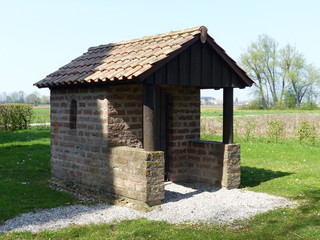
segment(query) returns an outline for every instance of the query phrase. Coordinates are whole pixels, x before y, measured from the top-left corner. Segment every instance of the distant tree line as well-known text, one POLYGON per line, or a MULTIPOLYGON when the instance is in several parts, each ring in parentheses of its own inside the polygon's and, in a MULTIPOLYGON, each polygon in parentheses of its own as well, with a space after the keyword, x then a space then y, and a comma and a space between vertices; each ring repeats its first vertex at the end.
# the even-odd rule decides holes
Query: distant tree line
POLYGON ((261 35, 256 42, 251 43, 245 52, 240 56, 240 64, 248 74, 255 82, 254 93, 255 99, 251 104, 257 108, 261 108, 265 109, 272 108, 300 108, 304 106, 309 106, 309 108, 316 107, 316 103, 320 82, 320 69, 308 63, 303 55, 294 47, 289 44, 279 49, 279 44, 273 39, 266 35, 261 35))
POLYGON ((215 98, 211 97, 203 96, 205 97, 201 97, 200 100, 201 104, 204 105, 208 105, 212 104, 212 100, 215 100, 215 98))
POLYGON ((32 93, 28 94, 23 91, 14 91, 16 92, 8 93, 4 92, 0 92, 0 103, 25 103, 37 105, 42 104, 49 104, 50 102, 50 97, 48 96, 42 95, 42 96, 37 92, 36 91, 32 93))

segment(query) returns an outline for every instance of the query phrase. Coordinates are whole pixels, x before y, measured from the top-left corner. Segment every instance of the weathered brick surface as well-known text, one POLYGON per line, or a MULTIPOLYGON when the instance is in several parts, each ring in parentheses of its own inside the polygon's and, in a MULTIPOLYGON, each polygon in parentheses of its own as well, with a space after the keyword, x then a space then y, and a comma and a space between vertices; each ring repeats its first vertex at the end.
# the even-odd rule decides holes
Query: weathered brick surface
POLYGON ((169 144, 170 180, 175 181, 182 181, 188 179, 188 163, 187 158, 189 141, 198 140, 200 139, 200 90, 196 88, 179 86, 171 86, 166 88, 167 93, 171 96, 170 105, 171 110, 169 114, 169 130, 168 128, 169 136, 169 144))
POLYGON ((61 181, 74 183, 97 189, 116 192, 114 182, 119 181, 118 172, 112 170, 109 160, 109 151, 110 147, 119 146, 142 147, 142 86, 129 86, 124 85, 120 86, 71 89, 51 89, 51 153, 52 177, 61 181), (77 118, 76 129, 70 129, 70 109, 72 100, 77 101, 77 118))
POLYGON ((187 173, 189 177, 188 181, 189 180, 193 181, 206 183, 224 187, 230 189, 239 187, 240 183, 240 144, 223 144, 218 142, 200 141, 193 141, 189 143, 188 154, 188 162, 189 170, 187 173))
POLYGON ((110 149, 109 160, 112 170, 114 178, 113 182, 115 193, 131 198, 145 202, 150 205, 159 204, 160 200, 164 199, 164 154, 160 151, 144 151, 143 149, 126 147, 115 147, 110 149))
MULTIPOLYGON (((142 149, 142 85, 119 85, 72 89, 51 89, 51 151, 52 177, 66 183, 75 184, 96 190, 123 196, 145 202, 149 205, 159 204, 164 197, 163 183, 164 179, 164 158, 162 152, 147 152, 142 149), (70 127, 71 100, 75 100, 77 105, 76 126, 70 127)), ((238 187, 240 180, 240 158, 239 145, 225 145, 217 143, 199 141, 200 137, 200 90, 196 88, 179 86, 163 86, 170 97, 169 103, 171 110, 168 114, 168 154, 170 166, 170 180, 175 181, 189 180, 224 186, 228 188, 238 187)))
POLYGON ((189 180, 197 182, 212 184, 218 186, 222 185, 221 184, 223 164, 224 145, 220 143, 211 142, 203 141, 190 141, 188 149, 188 172, 189 180))
POLYGON ((240 180, 240 159, 239 144, 226 145, 221 143, 200 141, 200 90, 197 88, 178 86, 167 86, 166 90, 171 96, 170 104, 171 106, 171 111, 169 114, 169 144, 170 180, 175 181, 193 181, 207 183, 230 188, 235 188, 239 186, 240 180))

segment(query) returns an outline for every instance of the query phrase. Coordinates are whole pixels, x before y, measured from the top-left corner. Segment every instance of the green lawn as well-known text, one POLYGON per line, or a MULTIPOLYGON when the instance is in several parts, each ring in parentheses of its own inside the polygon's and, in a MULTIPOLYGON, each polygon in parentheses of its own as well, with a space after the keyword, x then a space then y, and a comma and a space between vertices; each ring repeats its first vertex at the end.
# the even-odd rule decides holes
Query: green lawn
POLYGON ((49 123, 50 121, 50 108, 33 108, 33 112, 32 123, 49 123))
MULTIPOLYGON (((263 138, 256 138, 250 142, 243 139, 235 139, 241 143, 242 177, 241 187, 255 191, 268 193, 289 198, 298 201, 301 205, 295 208, 281 209, 258 215, 252 219, 236 223, 231 226, 205 225, 172 225, 162 222, 149 221, 144 219, 125 221, 120 223, 82 226, 74 226, 56 231, 48 231, 35 234, 27 233, 11 233, 0 236, 5 239, 171 239, 284 239, 320 239, 320 152, 320 144, 313 145, 302 145, 293 140, 284 140, 280 143, 273 143, 263 138)), ((52 190, 47 187, 47 180, 49 176, 49 134, 48 129, 36 130, 28 131, 23 131, 11 133, 0 133, 0 220, 8 219, 20 213, 40 208, 52 207, 72 203, 72 198, 67 195, 52 190)), ((203 140, 215 140, 217 136, 203 135, 203 140)))
POLYGON ((36 209, 47 208, 68 204, 73 201, 72 197, 64 193, 61 193, 48 188, 48 181, 50 174, 50 163, 49 165, 50 152, 49 127, 40 127, 25 131, 7 132, 0 132, 0 219, 0 223, 5 220, 13 217, 21 213, 32 211, 36 209))

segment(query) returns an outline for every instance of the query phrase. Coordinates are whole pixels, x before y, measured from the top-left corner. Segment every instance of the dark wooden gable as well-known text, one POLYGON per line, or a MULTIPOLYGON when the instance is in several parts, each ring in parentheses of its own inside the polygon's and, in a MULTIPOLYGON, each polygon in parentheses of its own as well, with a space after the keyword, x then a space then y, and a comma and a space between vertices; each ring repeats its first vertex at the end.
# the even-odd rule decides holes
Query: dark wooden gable
POLYGON ((168 62, 166 63, 155 72, 145 79, 145 82, 149 84, 169 84, 191 86, 195 86, 203 88, 213 88, 217 89, 226 87, 241 88, 248 86, 228 64, 222 58, 211 46, 207 41, 204 45, 201 41, 198 41, 192 45, 168 62))

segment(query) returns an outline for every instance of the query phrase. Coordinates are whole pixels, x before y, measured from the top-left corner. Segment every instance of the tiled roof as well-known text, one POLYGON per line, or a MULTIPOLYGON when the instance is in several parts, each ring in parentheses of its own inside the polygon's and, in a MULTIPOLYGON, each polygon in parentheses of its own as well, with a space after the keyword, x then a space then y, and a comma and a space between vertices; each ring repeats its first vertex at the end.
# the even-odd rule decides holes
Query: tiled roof
POLYGON ((180 48, 186 43, 196 36, 200 34, 200 27, 172 32, 126 41, 93 47, 89 48, 87 52, 49 75, 44 79, 34 84, 39 87, 44 87, 69 84, 112 81, 135 78, 149 69, 157 62, 165 58, 171 53, 180 48))
MULTIPOLYGON (((100 82, 107 82, 136 79, 140 79, 154 66, 178 53, 199 39, 205 43, 207 36, 207 29, 203 26, 199 27, 150 36, 137 39, 93 47, 89 48, 87 52, 72 61, 58 70, 50 74, 42 80, 34 84, 39 88, 66 85, 100 82)), ((230 59, 232 64, 239 68, 224 52, 217 44, 217 46, 222 53, 226 55, 227 59, 230 59)), ((213 43, 214 41, 210 38, 213 43)))

